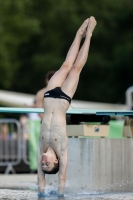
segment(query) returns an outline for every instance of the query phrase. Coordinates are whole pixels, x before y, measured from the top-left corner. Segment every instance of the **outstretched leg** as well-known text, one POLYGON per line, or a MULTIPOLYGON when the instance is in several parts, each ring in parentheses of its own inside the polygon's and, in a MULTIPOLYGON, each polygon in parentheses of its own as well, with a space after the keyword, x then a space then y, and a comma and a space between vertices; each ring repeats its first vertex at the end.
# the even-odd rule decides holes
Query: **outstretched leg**
POLYGON ((62 88, 62 91, 66 93, 66 94, 72 98, 76 90, 78 84, 79 78, 80 73, 87 60, 88 56, 88 55, 92 33, 96 25, 96 21, 94 17, 90 17, 88 27, 86 33, 86 38, 83 45, 80 50, 78 54, 77 58, 66 79, 61 88, 62 88))
POLYGON ((73 66, 74 63, 77 57, 79 50, 81 40, 84 35, 85 35, 89 20, 90 19, 86 19, 77 32, 74 40, 69 50, 65 60, 61 67, 53 76, 50 80, 47 87, 47 91, 52 89, 56 87, 61 87, 63 83, 66 79, 68 75, 69 72, 73 66))

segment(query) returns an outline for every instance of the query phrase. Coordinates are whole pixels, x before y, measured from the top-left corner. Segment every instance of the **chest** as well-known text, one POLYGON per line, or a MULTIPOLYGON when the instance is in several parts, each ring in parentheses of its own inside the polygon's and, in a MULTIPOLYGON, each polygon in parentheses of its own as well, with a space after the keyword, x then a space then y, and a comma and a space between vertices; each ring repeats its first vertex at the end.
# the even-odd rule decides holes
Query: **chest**
POLYGON ((66 135, 62 136, 57 134, 52 134, 54 135, 50 134, 46 133, 47 134, 41 134, 40 137, 40 145, 41 151, 42 153, 46 152, 47 148, 50 147, 55 151, 58 156, 59 158, 60 156, 62 151, 64 151, 67 147, 68 143, 68 139, 66 135))

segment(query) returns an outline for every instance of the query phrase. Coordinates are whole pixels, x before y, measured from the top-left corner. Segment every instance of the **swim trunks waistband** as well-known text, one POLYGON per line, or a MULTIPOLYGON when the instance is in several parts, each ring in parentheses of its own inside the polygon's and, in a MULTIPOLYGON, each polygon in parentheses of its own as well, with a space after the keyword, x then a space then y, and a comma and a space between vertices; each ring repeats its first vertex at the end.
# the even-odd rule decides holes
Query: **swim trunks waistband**
POLYGON ((49 98, 47 97, 53 98, 64 99, 68 101, 70 104, 71 102, 71 98, 62 91, 60 87, 57 87, 53 89, 48 91, 44 94, 44 98, 49 98))

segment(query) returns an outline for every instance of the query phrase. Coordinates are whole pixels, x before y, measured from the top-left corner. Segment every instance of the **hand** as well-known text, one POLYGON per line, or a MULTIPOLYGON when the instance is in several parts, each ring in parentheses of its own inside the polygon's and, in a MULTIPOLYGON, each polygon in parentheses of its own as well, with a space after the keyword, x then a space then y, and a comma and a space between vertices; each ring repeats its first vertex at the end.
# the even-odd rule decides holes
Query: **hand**
POLYGON ((44 197, 49 197, 53 196, 58 197, 64 197, 64 194, 57 193, 59 192, 57 191, 51 191, 47 193, 38 193, 38 196, 39 198, 44 197))
POLYGON ((65 194, 61 194, 57 191, 50 191, 49 194, 55 196, 59 197, 63 197, 64 195, 65 194))
POLYGON ((38 192, 39 194, 43 194, 44 192, 44 188, 39 186, 38 187, 38 192))
MULTIPOLYGON (((41 196, 43 197, 38 197, 38 200, 46 200, 44 199, 48 200, 48 197, 47 199, 48 196, 45 198, 45 196, 41 196)), ((62 196, 58 197, 57 196, 57 200, 62 200, 66 199, 62 196)), ((49 197, 50 197, 50 196, 49 195, 49 197)))

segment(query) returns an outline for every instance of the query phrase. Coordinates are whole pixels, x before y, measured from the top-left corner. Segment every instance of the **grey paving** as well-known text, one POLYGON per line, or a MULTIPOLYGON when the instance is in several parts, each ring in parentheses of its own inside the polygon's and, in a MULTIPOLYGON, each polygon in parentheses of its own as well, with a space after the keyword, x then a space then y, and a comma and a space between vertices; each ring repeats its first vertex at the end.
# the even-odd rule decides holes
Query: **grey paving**
MULTIPOLYGON (((23 174, 19 175, 0 175, 0 200, 43 200, 50 199, 48 200, 58 199, 57 197, 39 198, 38 199, 36 180, 36 174, 23 174)), ((79 190, 73 189, 69 186, 70 187, 67 186, 65 190, 65 193, 64 198, 59 199, 61 200, 133 200, 133 193, 121 192, 123 193, 105 193, 107 194, 102 193, 98 193, 94 191, 84 190, 86 189, 79 190)), ((58 188, 53 188, 53 186, 47 186, 46 194, 49 190, 57 189, 58 188)))

